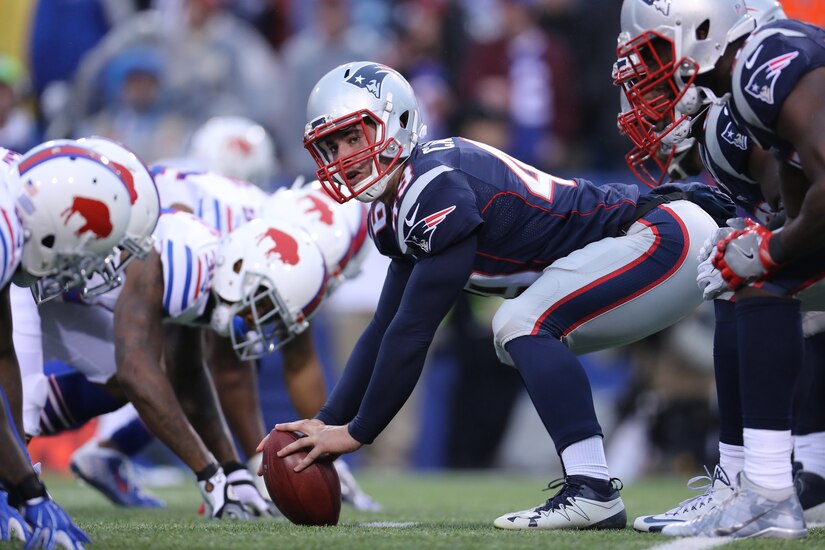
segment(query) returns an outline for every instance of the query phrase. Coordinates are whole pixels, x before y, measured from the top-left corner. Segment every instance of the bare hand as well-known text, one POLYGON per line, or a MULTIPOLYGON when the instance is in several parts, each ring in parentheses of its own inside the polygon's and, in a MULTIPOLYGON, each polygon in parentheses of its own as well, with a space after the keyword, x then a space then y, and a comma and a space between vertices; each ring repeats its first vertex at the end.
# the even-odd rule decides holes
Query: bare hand
POLYGON ((306 457, 294 468, 294 472, 299 472, 307 468, 320 457, 330 454, 335 456, 346 453, 352 452, 360 448, 362 444, 353 438, 349 433, 346 425, 338 426, 328 426, 316 419, 306 419, 288 423, 278 424, 274 427, 279 431, 302 432, 305 436, 286 446, 278 452, 278 457, 284 457, 301 450, 308 450, 306 457))

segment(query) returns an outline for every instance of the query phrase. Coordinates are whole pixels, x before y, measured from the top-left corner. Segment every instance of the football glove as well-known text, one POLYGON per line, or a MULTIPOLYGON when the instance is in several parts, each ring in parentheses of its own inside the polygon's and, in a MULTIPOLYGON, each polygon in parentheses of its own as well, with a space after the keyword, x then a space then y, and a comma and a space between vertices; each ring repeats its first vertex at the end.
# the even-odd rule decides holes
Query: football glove
POLYGON ((250 514, 260 517, 273 517, 280 515, 272 502, 264 499, 255 484, 251 473, 244 467, 231 472, 227 476, 227 480, 229 484, 233 489, 239 500, 250 514))
POLYGON ((733 295, 729 288, 727 283, 722 276, 720 271, 713 266, 712 257, 709 257, 700 263, 698 268, 697 283, 703 294, 703 299, 707 301, 717 299, 729 300, 733 295))
POLYGON ((717 250, 713 260, 713 265, 718 269, 731 290, 737 290, 746 284, 762 279, 776 270, 780 265, 772 259, 769 250, 769 244, 774 235, 770 230, 749 220, 745 220, 745 228, 732 231, 717 244, 717 250))
POLYGON ((207 479, 197 483, 204 501, 204 513, 206 517, 213 519, 231 519, 248 520, 252 519, 246 512, 235 491, 234 487, 228 483, 226 476, 222 468, 218 468, 217 472, 207 479))
POLYGON ((84 548, 83 544, 91 541, 87 534, 74 524, 69 516, 57 503, 47 496, 41 496, 24 501, 22 513, 32 529, 32 533, 25 547, 26 549, 37 548, 49 549, 62 548, 66 550, 80 550, 84 548))
POLYGON ((24 542, 28 540, 30 533, 30 528, 22 516, 17 509, 8 503, 8 493, 0 489, 0 541, 18 540, 24 542))

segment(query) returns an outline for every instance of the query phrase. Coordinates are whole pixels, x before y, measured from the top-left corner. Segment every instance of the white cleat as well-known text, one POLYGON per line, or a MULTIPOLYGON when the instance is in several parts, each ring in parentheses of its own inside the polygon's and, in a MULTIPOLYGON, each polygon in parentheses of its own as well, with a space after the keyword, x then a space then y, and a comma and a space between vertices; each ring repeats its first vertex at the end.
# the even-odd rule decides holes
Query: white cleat
POLYGON ((503 515, 494 521, 494 526, 503 529, 625 529, 627 521, 625 507, 620 496, 621 482, 616 479, 607 481, 581 476, 569 476, 564 479, 556 480, 547 486, 551 489, 562 486, 558 493, 544 503, 535 508, 503 515))
POLYGON ((645 532, 660 532, 664 526, 676 523, 684 523, 712 510, 720 503, 733 494, 733 488, 730 480, 721 466, 716 465, 712 477, 708 471, 708 476, 698 476, 690 479, 687 485, 692 490, 706 490, 701 494, 683 501, 677 506, 661 514, 637 517, 634 521, 633 527, 636 531, 645 532), (694 485, 698 482, 706 480, 709 482, 703 485, 694 485))

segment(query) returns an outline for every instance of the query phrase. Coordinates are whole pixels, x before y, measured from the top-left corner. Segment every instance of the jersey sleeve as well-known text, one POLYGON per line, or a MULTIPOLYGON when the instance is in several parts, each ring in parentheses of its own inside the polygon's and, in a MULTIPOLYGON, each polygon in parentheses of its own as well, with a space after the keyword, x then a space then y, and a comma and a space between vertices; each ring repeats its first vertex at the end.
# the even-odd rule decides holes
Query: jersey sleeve
POLYGON ((475 195, 466 180, 469 176, 459 171, 450 170, 442 173, 423 185, 417 185, 418 181, 413 181, 402 197, 395 222, 398 245, 403 253, 419 257, 425 257, 438 254, 451 246, 464 240, 484 223, 475 195))
POLYGON ((801 29, 781 23, 767 26, 754 33, 746 42, 739 54, 733 72, 733 102, 737 119, 749 126, 758 140, 760 131, 773 131, 785 101, 801 78, 820 63, 811 58, 812 53, 807 46, 807 40, 801 29))

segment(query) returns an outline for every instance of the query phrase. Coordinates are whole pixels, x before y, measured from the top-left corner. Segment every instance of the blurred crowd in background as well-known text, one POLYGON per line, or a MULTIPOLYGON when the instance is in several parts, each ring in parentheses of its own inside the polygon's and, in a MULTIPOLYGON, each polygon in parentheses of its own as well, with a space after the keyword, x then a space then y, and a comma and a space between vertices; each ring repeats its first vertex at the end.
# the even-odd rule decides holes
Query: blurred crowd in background
MULTIPOLYGON (((413 84, 429 128, 428 139, 459 135, 488 143, 550 174, 601 181, 634 181, 623 160, 629 143, 617 132, 618 93, 610 81, 619 21, 620 0, 19 0, 0 4, 0 145, 22 152, 47 139, 99 134, 127 144, 148 164, 185 155, 193 132, 213 115, 242 115, 257 121, 271 133, 276 145, 278 172, 265 186, 273 189, 301 176, 312 178, 316 165, 302 147, 306 100, 313 84, 333 67, 355 59, 383 62, 399 70, 413 84)), ((517 372, 496 362, 490 323, 496 300, 465 298, 445 322, 422 382, 410 403, 376 443, 359 453, 363 465, 430 468, 510 467, 545 471, 555 452, 523 390, 517 372)), ((712 376, 712 312, 703 309, 677 326, 633 346, 586 357, 614 474, 628 478, 651 471, 691 471, 716 461, 712 376)), ((378 298, 385 263, 374 257, 361 281, 355 281, 317 317, 318 339, 331 385, 378 298)), ((279 390, 279 359, 263 361, 261 384, 267 424, 294 418, 285 393, 279 390)), ((825 24, 820 0, 783 1, 788 13, 825 24)))

